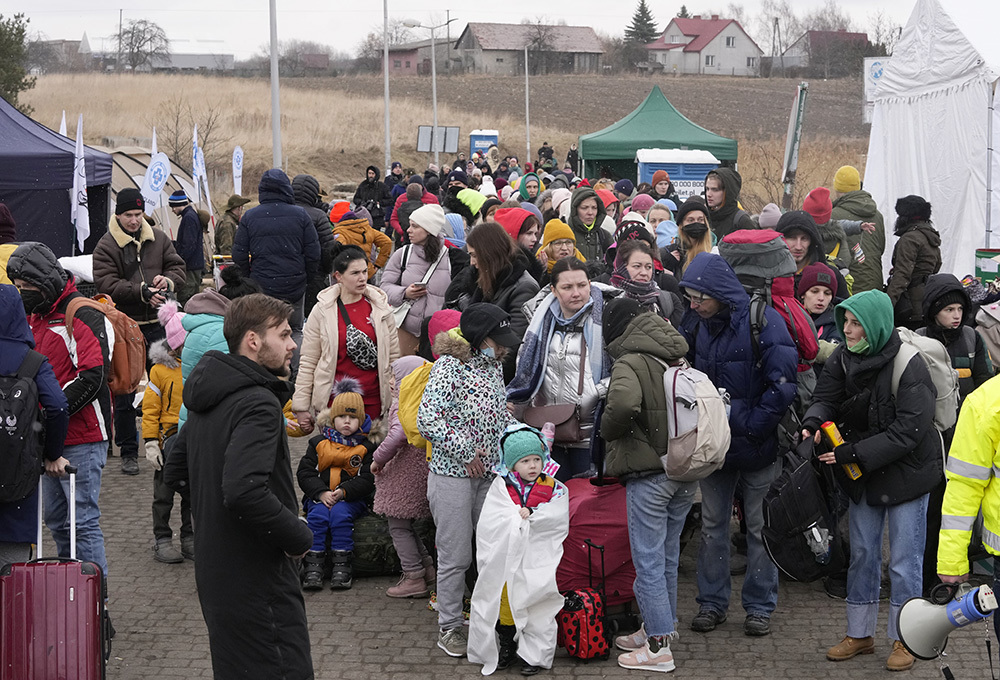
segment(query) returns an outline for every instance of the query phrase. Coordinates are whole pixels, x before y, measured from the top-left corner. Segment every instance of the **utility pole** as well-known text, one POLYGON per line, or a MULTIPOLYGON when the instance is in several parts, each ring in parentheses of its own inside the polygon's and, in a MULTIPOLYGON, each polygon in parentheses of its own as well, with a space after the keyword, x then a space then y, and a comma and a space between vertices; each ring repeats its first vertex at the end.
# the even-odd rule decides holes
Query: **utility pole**
POLYGON ((118 36, 118 50, 116 67, 116 71, 120 73, 121 71, 122 47, 122 42, 123 34, 122 36, 123 26, 123 9, 120 9, 119 35, 118 36))
POLYGON ((434 164, 440 168, 439 157, 439 145, 438 112, 436 86, 436 59, 435 36, 435 28, 430 28, 431 52, 432 84, 433 124, 431 140, 434 153, 434 164))
POLYGON ((529 92, 529 85, 528 46, 526 45, 524 49, 525 75, 525 118, 526 140, 526 156, 525 163, 529 162, 532 157, 530 137, 530 115, 529 92))
POLYGON ((383 13, 384 17, 383 34, 383 69, 384 91, 384 172, 387 177, 388 175, 391 163, 391 159, 390 114, 389 102, 390 100, 389 85, 389 57, 388 0, 383 0, 383 13))
MULTIPOLYGON (((450 15, 450 8, 446 12, 446 27, 447 37, 446 58, 447 70, 449 74, 451 71, 451 57, 450 52, 451 48, 450 31, 450 24, 451 20, 450 15)), ((435 59, 436 55, 434 55, 435 59)))
POLYGON ((272 120, 272 153, 273 157, 272 168, 282 168, 282 153, 281 130, 279 75, 278 45, 276 15, 276 0, 270 0, 269 4, 270 16, 270 63, 272 120))

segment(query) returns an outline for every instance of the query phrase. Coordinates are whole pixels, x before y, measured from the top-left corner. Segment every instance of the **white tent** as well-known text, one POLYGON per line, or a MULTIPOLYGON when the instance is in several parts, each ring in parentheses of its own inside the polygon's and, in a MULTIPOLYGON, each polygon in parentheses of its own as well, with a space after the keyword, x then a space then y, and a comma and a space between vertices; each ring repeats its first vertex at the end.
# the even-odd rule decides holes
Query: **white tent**
MULTIPOLYGON (((985 246, 1000 247, 1000 100, 994 111, 994 96, 1000 71, 1000 40, 995 32, 1000 23, 1000 1, 968 3, 955 0, 940 0, 918 0, 877 87, 864 183, 885 217, 887 233, 893 230, 895 201, 904 195, 919 194, 932 204, 932 221, 942 235, 942 270, 961 277, 974 271, 975 250, 985 246)), ((888 233, 883 268, 888 275, 895 237, 888 233)))

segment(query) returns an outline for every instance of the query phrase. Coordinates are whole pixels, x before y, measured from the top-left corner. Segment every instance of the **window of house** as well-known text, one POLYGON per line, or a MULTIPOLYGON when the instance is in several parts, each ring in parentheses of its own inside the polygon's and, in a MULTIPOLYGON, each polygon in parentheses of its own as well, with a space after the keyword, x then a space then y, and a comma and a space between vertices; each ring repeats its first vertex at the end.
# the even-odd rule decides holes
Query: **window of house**
POLYGON ((408 69, 411 67, 411 63, 408 59, 405 64, 408 69))
POLYGON ((729 36, 725 38, 725 46, 728 48, 734 48, 736 45, 736 36, 729 36))
POLYGON ((757 64, 757 57, 747 57, 747 67, 750 68, 756 68, 757 64))
POLYGON ((504 62, 504 58, 498 58, 500 57, 496 58, 496 63, 502 63, 504 62))
POLYGON ((670 38, 670 42, 673 44, 679 44, 680 42, 680 36, 676 35, 671 35, 670 38))
POLYGON ((705 66, 714 66, 715 64, 715 56, 713 55, 706 55, 705 58, 705 66))
POLYGON ((394 68, 401 68, 402 65, 401 60, 394 60, 393 65, 394 63, 394 68))

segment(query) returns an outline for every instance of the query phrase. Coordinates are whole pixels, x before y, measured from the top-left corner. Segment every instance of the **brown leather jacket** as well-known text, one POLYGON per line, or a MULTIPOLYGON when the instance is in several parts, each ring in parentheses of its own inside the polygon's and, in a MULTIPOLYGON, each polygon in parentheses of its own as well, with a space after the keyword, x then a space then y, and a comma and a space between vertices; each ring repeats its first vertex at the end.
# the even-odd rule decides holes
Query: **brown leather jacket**
POLYGON ((119 310, 141 324, 158 322, 156 309, 142 300, 141 289, 143 282, 151 285, 155 276, 162 275, 169 279, 171 291, 184 283, 186 275, 185 262, 176 252, 168 236, 161 230, 150 226, 144 222, 135 237, 123 230, 114 215, 109 222, 108 233, 102 236, 95 248, 93 256, 93 270, 95 283, 99 292, 110 295, 119 310))

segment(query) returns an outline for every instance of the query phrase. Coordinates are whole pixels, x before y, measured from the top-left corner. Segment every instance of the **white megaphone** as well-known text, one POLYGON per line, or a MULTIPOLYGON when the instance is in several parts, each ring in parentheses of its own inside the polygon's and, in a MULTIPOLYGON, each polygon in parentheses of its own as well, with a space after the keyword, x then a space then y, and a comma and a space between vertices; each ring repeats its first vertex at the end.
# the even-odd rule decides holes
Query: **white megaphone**
POLYGON ((950 584, 940 584, 931 591, 931 599, 919 597, 910 599, 901 607, 898 615, 897 626, 901 642, 912 655, 922 660, 933 660, 943 652, 949 635, 952 631, 988 617, 998 606, 997 599, 992 589, 987 584, 975 588, 964 582, 956 588, 950 584), (939 604, 942 592, 955 597, 939 604))

